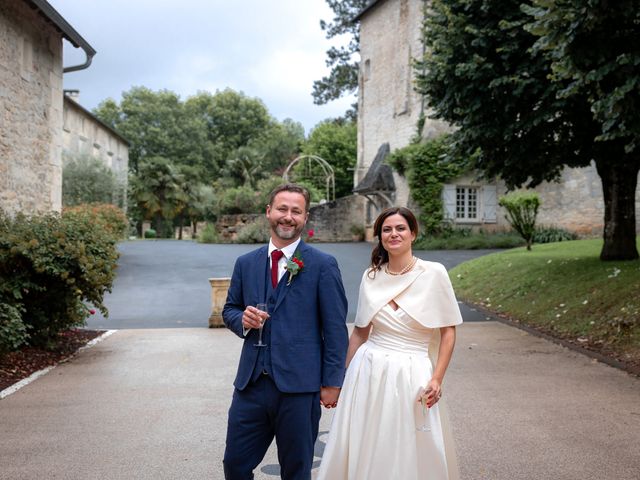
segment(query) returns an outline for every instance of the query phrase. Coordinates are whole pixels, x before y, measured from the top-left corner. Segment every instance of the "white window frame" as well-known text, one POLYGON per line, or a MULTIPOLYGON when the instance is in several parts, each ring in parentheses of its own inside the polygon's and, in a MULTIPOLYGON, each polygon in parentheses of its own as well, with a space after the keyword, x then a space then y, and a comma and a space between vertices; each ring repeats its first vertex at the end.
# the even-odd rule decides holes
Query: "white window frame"
POLYGON ((455 219, 456 222, 473 223, 480 222, 482 218, 481 211, 481 204, 480 200, 481 194, 481 186, 460 185, 456 185, 456 190, 455 219), (471 205, 471 192, 475 193, 475 216, 471 217, 469 213, 471 205), (460 191, 462 191, 463 199, 462 210, 462 216, 459 216, 459 207, 458 203, 459 199, 460 191))
POLYGON ((445 219, 455 224, 489 224, 497 222, 497 188, 495 184, 476 185, 460 183, 462 184, 447 184, 443 185, 442 198, 445 219), (468 211, 467 198, 465 198, 465 213, 464 217, 457 217, 457 188, 464 188, 468 194, 468 189, 475 189, 477 194, 477 204, 476 217, 471 219, 468 215, 468 211))

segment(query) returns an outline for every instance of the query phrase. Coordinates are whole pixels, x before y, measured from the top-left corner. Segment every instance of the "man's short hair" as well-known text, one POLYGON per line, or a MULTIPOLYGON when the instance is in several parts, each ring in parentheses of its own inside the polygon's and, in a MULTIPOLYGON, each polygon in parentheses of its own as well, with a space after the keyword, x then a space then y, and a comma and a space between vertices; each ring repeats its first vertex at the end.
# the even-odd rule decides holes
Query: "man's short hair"
POLYGON ((296 193, 303 195, 305 202, 305 211, 309 213, 310 205, 310 194, 308 190, 303 186, 291 183, 289 183, 280 185, 271 191, 268 204, 272 205, 277 194, 284 191, 296 193))

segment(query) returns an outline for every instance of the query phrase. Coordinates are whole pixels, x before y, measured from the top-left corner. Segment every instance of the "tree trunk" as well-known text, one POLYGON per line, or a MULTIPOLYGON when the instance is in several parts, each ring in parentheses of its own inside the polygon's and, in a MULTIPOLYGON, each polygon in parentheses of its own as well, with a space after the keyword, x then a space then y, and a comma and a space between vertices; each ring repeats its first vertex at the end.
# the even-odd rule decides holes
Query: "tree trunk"
POLYGON ((196 239, 197 237, 197 220, 192 220, 192 227, 193 225, 192 232, 192 239, 196 239))
POLYGON ((153 222, 154 228, 156 232, 156 238, 163 238, 163 219, 162 214, 158 212, 158 213, 154 214, 153 218, 153 222))
POLYGON ((614 163, 596 162, 597 169, 602 181, 605 210, 604 221, 604 245, 599 258, 604 261, 623 260, 634 260, 639 258, 636 242, 635 194, 636 190, 638 173, 640 169, 640 162, 630 160, 626 162, 614 163))
POLYGON ((179 232, 178 239, 181 240, 183 239, 183 231, 184 217, 181 213, 180 217, 179 226, 179 232))

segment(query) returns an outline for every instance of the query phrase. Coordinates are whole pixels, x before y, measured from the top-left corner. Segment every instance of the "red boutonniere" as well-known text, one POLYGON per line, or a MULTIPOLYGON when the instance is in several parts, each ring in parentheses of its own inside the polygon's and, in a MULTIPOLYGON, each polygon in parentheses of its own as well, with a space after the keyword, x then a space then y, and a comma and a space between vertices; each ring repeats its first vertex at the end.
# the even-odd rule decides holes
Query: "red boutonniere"
POLYGON ((291 259, 288 259, 286 263, 286 269, 289 274, 289 278, 287 284, 288 287, 291 284, 293 277, 299 273, 303 268, 304 264, 301 258, 296 255, 291 259))

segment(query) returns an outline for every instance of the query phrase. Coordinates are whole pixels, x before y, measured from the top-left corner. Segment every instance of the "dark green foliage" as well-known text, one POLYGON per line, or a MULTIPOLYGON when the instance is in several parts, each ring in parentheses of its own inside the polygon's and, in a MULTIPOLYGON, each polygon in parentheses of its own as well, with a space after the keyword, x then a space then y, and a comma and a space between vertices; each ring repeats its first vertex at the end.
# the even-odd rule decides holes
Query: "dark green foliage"
MULTIPOLYGON (((303 154, 318 156, 328 162, 334 170, 335 182, 335 194, 336 198, 347 196, 352 194, 353 187, 354 169, 357 162, 357 127, 355 122, 328 120, 317 124, 311 132, 307 141, 303 148, 303 154)), ((301 162, 294 167, 297 181, 305 179, 319 191, 326 192, 325 175, 320 165, 312 161, 309 169, 301 162)), ((326 193, 321 196, 326 199, 326 193)))
POLYGON ((242 186, 238 187, 221 189, 217 198, 218 202, 217 207, 218 214, 265 213, 271 191, 278 186, 284 183, 281 177, 272 176, 258 181, 255 189, 248 186, 242 186))
POLYGON ((62 205, 69 206, 90 203, 112 203, 122 206, 123 193, 112 171, 102 163, 100 159, 85 155, 74 158, 65 159, 63 170, 62 189, 62 205))
POLYGON ((524 245, 523 239, 517 234, 513 232, 501 233, 474 232, 469 229, 449 229, 440 234, 433 236, 420 236, 415 243, 414 249, 425 250, 452 250, 499 249, 503 249, 519 247, 524 245))
POLYGON ((520 192, 515 192, 499 198, 499 205, 507 210, 506 218, 514 230, 518 232, 526 242, 527 249, 531 251, 531 246, 536 229, 535 227, 537 215, 540 204, 540 200, 537 193, 520 192))
POLYGON ((218 209, 221 214, 258 213, 259 209, 257 192, 249 186, 242 186, 225 190, 220 198, 218 209))
POLYGON ((412 199, 417 203, 420 209, 419 219, 424 229, 425 234, 430 235, 441 233, 443 228, 444 212, 441 195, 443 186, 446 181, 459 175, 465 170, 466 160, 447 155, 449 144, 449 137, 445 135, 438 138, 421 143, 413 144, 393 152, 387 161, 393 167, 406 176, 409 184, 412 199))
POLYGON ((545 0, 532 0, 532 6, 524 5, 522 10, 531 16, 531 23, 525 28, 539 38, 533 48, 546 53, 551 60, 552 78, 561 88, 557 95, 562 98, 584 95, 589 99, 594 119, 601 129, 595 141, 621 140, 629 153, 640 150, 640 76, 640 0, 618 0, 614 3, 598 0, 567 0, 560 2, 545 0))
POLYGON ((478 2, 451 0, 434 0, 426 18, 424 35, 427 51, 423 62, 418 62, 417 77, 417 91, 426 95, 435 117, 443 119, 457 127, 452 144, 458 154, 471 158, 475 153, 476 165, 490 177, 500 175, 510 188, 529 182, 530 186, 556 178, 565 162, 577 166, 585 162, 572 150, 579 149, 579 144, 572 145, 556 142, 556 138, 571 138, 570 132, 576 122, 582 126, 580 114, 588 114, 588 105, 582 103, 580 112, 561 112, 561 102, 556 101, 556 92, 547 78, 551 72, 548 62, 542 54, 527 54, 537 38, 523 29, 530 18, 521 11, 519 3, 508 0, 489 0, 478 2))
POLYGON ((551 226, 540 226, 536 228, 533 238, 533 242, 540 244, 574 240, 579 239, 577 235, 562 228, 551 226))
POLYGON ((131 177, 130 183, 131 193, 130 197, 136 204, 144 219, 153 221, 153 227, 160 238, 173 238, 173 225, 172 221, 185 207, 187 197, 183 187, 185 180, 184 175, 168 160, 162 157, 150 157, 140 162, 138 174, 131 177))
MULTIPOLYGON (((20 214, 11 219, 0 212, 0 295, 1 303, 12 305, 20 310, 21 319, 30 337, 28 343, 38 346, 46 346, 55 339, 59 332, 74 326, 82 325, 90 312, 84 302, 94 305, 106 316, 108 312, 103 303, 104 294, 111 289, 117 261, 116 238, 98 221, 94 221, 85 214, 76 212, 65 212, 62 216, 55 214, 27 217, 20 214)), ((15 311, 4 308, 12 320, 14 334, 20 337, 20 327, 16 328, 15 311)))
MULTIPOLYGON (((328 5, 333 11, 335 15, 331 23, 321 20, 320 25, 322 30, 326 32, 326 38, 331 39, 338 36, 345 35, 350 37, 349 44, 338 48, 332 47, 328 50, 326 64, 331 70, 328 76, 314 82, 312 95, 316 104, 322 105, 356 91, 358 87, 358 67, 359 63, 356 55, 359 51, 359 24, 353 21, 354 17, 367 5, 368 0, 327 0, 328 5)), ((355 119, 355 104, 352 109, 345 114, 347 118, 355 119)))
POLYGON ((304 129, 301 124, 289 119, 279 122, 272 118, 262 100, 228 89, 214 93, 201 92, 183 101, 174 92, 163 90, 155 92, 143 87, 135 87, 123 94, 120 104, 112 100, 105 101, 96 110, 96 115, 121 133, 131 142, 130 159, 131 176, 130 181, 131 215, 139 229, 143 220, 151 220, 159 237, 173 237, 173 225, 179 227, 180 239, 184 224, 205 220, 213 221, 217 213, 215 208, 225 189, 246 186, 255 191, 262 180, 282 173, 289 162, 297 156, 304 141, 304 129))
POLYGON ((21 315, 21 306, 7 303, 0 297, 0 356, 10 351, 16 350, 25 343, 29 337, 26 326, 22 320, 21 315))
POLYGON ((489 177, 500 176, 509 187, 534 186, 543 181, 556 179, 564 167, 588 166, 593 160, 603 183, 605 206, 605 241, 601 259, 636 259, 634 201, 640 158, 635 147, 638 121, 638 31, 638 0, 627 0, 614 8, 609 2, 570 0, 566 2, 535 1, 536 7, 530 8, 509 0, 434 0, 429 8, 425 23, 426 56, 417 66, 418 91, 426 95, 435 117, 446 121, 456 127, 452 144, 456 153, 474 159, 474 165, 489 177))
POLYGON ((110 98, 102 103, 93 112, 102 120, 117 130, 131 143, 129 151, 129 167, 135 173, 144 158, 158 156, 172 159, 175 163, 189 165, 199 168, 202 174, 214 178, 220 168, 213 154, 213 147, 207 138, 207 127, 202 118, 192 114, 176 93, 167 90, 153 91, 145 87, 135 87, 123 93, 120 105, 110 98))
POLYGON ((153 239, 157 238, 157 235, 155 230, 153 229, 148 229, 144 231, 144 238, 147 239, 153 239))
POLYGON ((218 243, 219 239, 218 234, 214 225, 208 222, 203 229, 198 233, 197 238, 198 243, 218 243))

